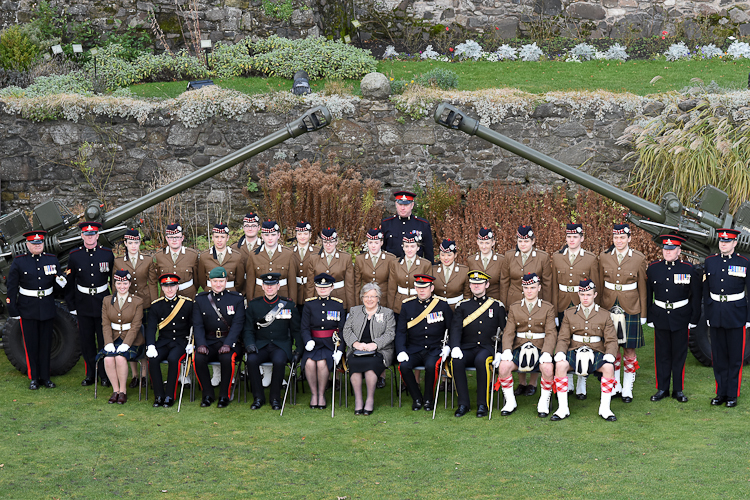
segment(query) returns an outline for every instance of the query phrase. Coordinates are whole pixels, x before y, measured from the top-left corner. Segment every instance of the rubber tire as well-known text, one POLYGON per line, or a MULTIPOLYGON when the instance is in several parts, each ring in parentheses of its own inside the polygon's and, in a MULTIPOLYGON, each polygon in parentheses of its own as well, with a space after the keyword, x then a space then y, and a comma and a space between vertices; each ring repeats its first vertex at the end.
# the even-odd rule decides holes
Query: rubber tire
MULTIPOLYGON (((689 350, 700 363, 706 366, 712 366, 711 340, 710 335, 711 328, 707 326, 704 312, 701 310, 701 317, 698 322, 697 328, 690 331, 689 342, 689 350)), ((745 348, 745 356, 743 364, 750 364, 750 349, 745 348)), ((746 331, 745 345, 748 346, 750 339, 750 331, 746 331)))
MULTIPOLYGON (((76 321, 65 305, 59 302, 55 302, 57 311, 53 329, 53 337, 51 345, 50 376, 59 376, 68 373, 78 362, 81 356, 79 335, 76 321)), ((26 374, 27 370, 25 349, 19 321, 8 318, 3 329, 3 344, 6 355, 11 364, 22 373, 26 374)))

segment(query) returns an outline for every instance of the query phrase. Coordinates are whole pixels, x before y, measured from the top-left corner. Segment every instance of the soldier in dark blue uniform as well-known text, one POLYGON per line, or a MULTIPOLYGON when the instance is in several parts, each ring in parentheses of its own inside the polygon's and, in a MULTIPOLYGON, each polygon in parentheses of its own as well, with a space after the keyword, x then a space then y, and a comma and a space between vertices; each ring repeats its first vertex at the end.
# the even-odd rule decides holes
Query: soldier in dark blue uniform
POLYGON ((53 324, 56 313, 53 295, 53 287, 65 288, 66 279, 59 275, 60 269, 58 260, 53 254, 43 253, 45 230, 24 232, 28 253, 16 256, 13 260, 7 279, 7 303, 10 316, 19 319, 26 353, 27 373, 30 380, 29 390, 37 390, 40 384, 53 389, 55 385, 50 379, 50 355, 53 324))
POLYGON ((711 400, 711 405, 720 405, 725 402, 727 407, 736 407, 740 389, 740 385, 744 355, 746 329, 750 324, 750 305, 748 301, 748 289, 750 289, 750 275, 748 271, 750 260, 734 252, 740 231, 732 229, 717 229, 720 253, 707 257, 704 265, 703 298, 707 322, 711 329, 711 343, 713 366, 716 382, 716 397, 711 400))
POLYGON ((302 363, 311 392, 310 408, 321 409, 326 409, 325 391, 330 373, 341 358, 344 346, 342 342, 335 354, 337 359, 334 359, 334 334, 340 339, 346 318, 346 312, 341 299, 331 296, 335 280, 330 274, 322 273, 314 277, 316 297, 307 298, 304 305, 301 321, 301 337, 305 350, 302 357, 302 363))
POLYGON ((209 407, 214 400, 214 392, 208 368, 208 362, 220 362, 221 377, 218 407, 223 408, 229 405, 231 393, 231 384, 239 349, 238 344, 243 328, 245 315, 244 299, 240 293, 226 290, 227 272, 222 266, 212 268, 209 274, 211 291, 198 294, 193 305, 193 323, 195 343, 195 371, 202 389, 203 396, 200 407, 209 407))
POLYGON ((400 259, 404 256, 402 245, 404 235, 408 235, 412 230, 420 232, 422 245, 418 252, 419 256, 427 260, 432 264, 434 260, 434 252, 432 234, 430 224, 427 220, 413 215, 414 200, 416 194, 405 191, 394 192, 397 214, 382 220, 381 227, 384 236, 385 250, 395 255, 400 259))
MULTIPOLYGON (((109 294, 109 284, 114 264, 114 257, 112 250, 98 245, 99 230, 103 226, 98 222, 83 222, 79 224, 84 245, 70 252, 67 266, 68 282, 66 289, 66 301, 72 315, 77 315, 82 354, 85 365, 85 378, 80 384, 84 386, 93 385, 95 369, 94 363, 98 351, 104 348, 102 328, 102 299, 109 294)), ((99 367, 102 386, 110 386, 103 365, 99 367)))
POLYGON ((647 269, 648 326, 655 328, 655 360, 657 392, 651 397, 651 401, 658 401, 669 396, 670 378, 672 379, 672 397, 679 402, 687 402, 688 398, 683 394, 684 368, 688 350, 689 329, 696 328, 701 312, 701 278, 690 263, 679 259, 681 252, 681 245, 686 239, 673 235, 661 235, 653 239, 663 246, 663 260, 652 262, 647 269))
POLYGON ((260 369, 261 363, 270 361, 273 365, 272 377, 270 387, 271 408, 280 411, 282 404, 280 392, 287 362, 299 363, 301 357, 302 343, 300 335, 300 316, 295 304, 291 299, 278 296, 281 275, 277 273, 267 273, 260 276, 264 296, 257 297, 248 303, 244 331, 244 341, 247 354, 247 365, 254 398, 251 409, 260 409, 265 401, 260 369), (292 354, 293 341, 296 350, 292 354))
POLYGON ((152 302, 146 332, 146 341, 147 347, 146 354, 149 359, 149 370, 155 394, 154 407, 171 407, 176 399, 177 385, 177 379, 180 365, 186 357, 186 349, 189 339, 193 316, 193 299, 177 295, 180 278, 177 274, 163 274, 158 278, 163 296, 152 302), (160 363, 165 360, 169 363, 166 392, 164 387, 160 363), (156 341, 157 328, 159 332, 159 337, 156 341))
POLYGON ((433 294, 435 277, 419 273, 415 278, 416 297, 409 297, 403 301, 396 329, 395 344, 400 373, 413 399, 412 409, 416 411, 422 408, 432 412, 437 372, 441 359, 446 360, 451 348, 442 342, 452 322, 453 313, 447 301, 433 294), (425 366, 425 394, 424 398, 412 371, 418 366, 425 366))
POLYGON ((454 416, 461 417, 470 410, 470 400, 468 392, 468 383, 465 369, 472 366, 476 368, 477 384, 477 417, 486 417, 490 411, 487 403, 491 380, 491 364, 496 348, 494 337, 500 335, 505 327, 505 308, 502 302, 486 295, 492 278, 482 271, 474 270, 468 272, 469 286, 473 296, 457 303, 450 331, 451 359, 452 371, 458 396, 458 408, 454 416))

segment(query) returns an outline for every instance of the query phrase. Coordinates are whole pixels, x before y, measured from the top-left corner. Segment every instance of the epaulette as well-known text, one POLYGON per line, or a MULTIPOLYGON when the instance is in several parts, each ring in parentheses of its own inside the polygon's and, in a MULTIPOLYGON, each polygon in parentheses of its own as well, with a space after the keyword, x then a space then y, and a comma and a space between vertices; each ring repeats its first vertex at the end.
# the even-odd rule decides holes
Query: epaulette
POLYGON ((439 300, 443 300, 441 301, 447 302, 447 299, 443 297, 435 295, 433 295, 434 298, 438 298, 439 300))
POLYGON ((682 263, 688 265, 691 267, 694 267, 692 263, 688 261, 682 260, 679 261, 682 263))
POLYGON ((391 252, 383 250, 381 250, 384 254, 389 255, 395 258, 397 258, 396 255, 391 252))
POLYGON ((339 298, 335 297, 328 296, 330 297, 327 297, 331 300, 333 300, 343 304, 343 300, 339 298))
POLYGON ((316 300, 320 297, 315 296, 317 297, 310 297, 305 299, 305 302, 315 300, 316 300))
POLYGON ((382 219, 381 224, 384 222, 391 220, 397 217, 398 216, 394 214, 393 216, 388 217, 384 219, 382 219))
POLYGON ((108 251, 111 253, 114 251, 111 248, 103 247, 100 246, 99 249, 103 250, 108 251))
POLYGON ((534 251, 536 251, 538 253, 545 255, 549 255, 546 251, 538 249, 535 248, 534 251))
POLYGON ((458 305, 462 304, 462 303, 470 301, 472 299, 463 299, 459 301, 456 305, 457 308, 458 306, 458 305))
POLYGON ((652 265, 662 262, 662 260, 656 260, 652 262, 649 264, 649 268, 652 265))
POLYGON ((417 298, 416 296, 411 296, 402 300, 402 304, 408 302, 417 298))
POLYGON ((739 257, 745 259, 743 260, 748 260, 747 257, 744 256, 738 253, 736 255, 739 257))
POLYGON ((189 252, 191 252, 195 254, 199 255, 199 251, 198 253, 197 250, 194 249, 189 247, 183 247, 186 253, 189 252))
POLYGON ((429 221, 426 220, 426 219, 416 216, 414 216, 415 219, 423 222, 429 225, 429 221))
POLYGON ((186 296, 178 295, 178 297, 184 299, 188 301, 195 301, 191 298, 186 296))
POLYGON ((79 247, 74 249, 69 252, 69 255, 79 251, 83 249, 85 247, 81 246, 79 247))
POLYGON ((635 254, 639 255, 645 259, 646 258, 645 254, 644 254, 638 250, 632 249, 633 254, 635 254))
POLYGON ((157 299, 152 301, 151 304, 152 305, 156 304, 156 303, 165 299, 165 297, 163 296, 158 298, 157 299))
POLYGON ((706 259, 713 257, 716 257, 720 254, 716 253, 711 255, 710 254, 707 258, 706 256, 706 259))
POLYGON ((50 256, 55 257, 55 255, 50 253, 43 253, 42 255, 46 256, 50 256))

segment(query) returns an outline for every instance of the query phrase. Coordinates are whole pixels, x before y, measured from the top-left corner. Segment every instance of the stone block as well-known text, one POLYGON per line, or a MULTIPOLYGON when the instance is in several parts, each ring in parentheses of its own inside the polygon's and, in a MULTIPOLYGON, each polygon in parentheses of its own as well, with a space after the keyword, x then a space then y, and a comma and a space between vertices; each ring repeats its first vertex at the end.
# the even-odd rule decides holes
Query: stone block
POLYGON ((225 19, 226 15, 225 9, 221 8, 213 8, 206 11, 206 20, 211 21, 217 22, 225 19))
POLYGON ((402 143, 399 127, 389 124, 382 124, 377 126, 378 134, 378 142, 381 146, 386 147, 391 147, 398 144, 402 143))
POLYGON ((749 36, 750 34, 750 23, 745 23, 740 25, 739 26, 739 32, 741 36, 749 36))
POLYGON ((39 179, 39 172, 37 166, 37 162, 35 158, 30 156, 20 156, 16 157, 8 157, 0 159, 0 178, 4 181, 33 181, 39 179))
POLYGON ((291 20, 290 18, 292 26, 309 26, 314 24, 313 14, 313 10, 309 9, 301 10, 303 9, 297 9, 292 12, 291 20))
POLYGON ((606 11, 602 6, 588 3, 579 2, 568 6, 567 13, 573 17, 581 19, 600 20, 606 18, 606 11))
POLYGON ((199 128, 188 128, 180 123, 176 123, 170 128, 167 143, 176 146, 191 146, 195 144, 200 132, 199 128))
POLYGON ((403 142, 406 144, 411 144, 434 145, 436 141, 434 128, 430 127, 414 127, 406 130, 403 136, 403 142))
POLYGON ((247 10, 249 7, 249 1, 247 0, 225 0, 225 5, 226 7, 235 8, 239 10, 247 10))
POLYGON ((385 100, 390 96, 391 90, 389 79, 384 74, 377 72, 373 72, 365 75, 361 80, 360 87, 363 97, 374 100, 385 100))
POLYGON ((24 140, 19 137, 11 137, 0 141, 0 157, 7 157, 28 154, 32 152, 32 147, 24 140))
POLYGON ((372 138, 368 130, 364 127, 349 120, 343 119, 332 122, 334 123, 330 127, 335 135, 341 143, 346 144, 364 145, 372 143, 372 138))
POLYGON ((517 18, 511 17, 500 19, 494 22, 490 29, 496 28, 496 35, 503 39, 510 39, 517 38, 518 34, 518 26, 519 22, 517 18))
POLYGON ((558 137, 581 137, 587 135, 587 131, 579 122, 566 122, 554 129, 553 134, 558 137))
POLYGON ((60 122, 51 126, 48 131, 54 143, 60 145, 69 145, 79 142, 79 132, 78 128, 75 124, 68 122, 60 122))

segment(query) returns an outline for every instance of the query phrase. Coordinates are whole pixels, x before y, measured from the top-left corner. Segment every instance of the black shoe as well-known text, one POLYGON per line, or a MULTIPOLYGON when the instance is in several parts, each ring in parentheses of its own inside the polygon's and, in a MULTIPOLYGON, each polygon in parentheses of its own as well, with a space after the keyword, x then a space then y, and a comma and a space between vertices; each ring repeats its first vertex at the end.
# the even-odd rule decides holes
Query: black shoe
POLYGON ((363 409, 359 409, 354 411, 354 415, 363 415, 364 410, 363 409))
POLYGON ((89 386, 94 385, 94 379, 92 378, 85 378, 81 383, 82 386, 89 386))
POLYGON ((713 406, 718 406, 726 402, 728 398, 725 396, 717 396, 712 399, 711 398, 710 404, 713 406))
POLYGON ((501 410, 501 416, 508 416, 515 412, 518 407, 517 406, 511 410, 507 411, 505 410, 501 410))
POLYGON ((272 399, 271 402, 271 406, 272 410, 281 410, 282 404, 280 403, 282 402, 277 399, 272 399))
POLYGON ((146 388, 148 382, 146 377, 141 377, 141 379, 140 384, 141 388, 146 388))
POLYGON ((39 383, 39 385, 41 385, 47 388, 54 388, 57 386, 50 380, 40 380, 39 383))
POLYGON ((551 421, 560 421, 565 419, 569 417, 569 415, 562 416, 556 415, 558 414, 553 414, 550 418, 551 421))
POLYGON ((421 409, 423 406, 423 401, 420 399, 414 399, 413 402, 412 406, 412 410, 416 411, 421 409))
POLYGON ((737 398, 728 398, 726 402, 726 406, 727 408, 736 407, 737 405, 737 398))
POLYGON ((456 417, 461 417, 468 413, 470 411, 470 407, 466 405, 459 405, 454 415, 456 417))
POLYGON ((476 415, 478 418, 482 418, 488 416, 489 412, 489 409, 487 405, 482 405, 481 403, 478 407, 476 415))
POLYGON ((138 377, 133 377, 130 382, 129 385, 130 388, 137 388, 139 384, 139 382, 138 377))
POLYGON ((38 390, 39 387, 37 382, 36 380, 32 380, 30 383, 29 388, 31 390, 38 390))
POLYGON ((611 422, 617 421, 617 419, 615 415, 611 415, 608 417, 601 417, 605 420, 611 422))
POLYGON ((669 393, 665 390, 658 390, 655 394, 651 396, 650 400, 655 402, 663 399, 667 397, 669 393))
POLYGON ((514 394, 515 396, 519 396, 524 395, 526 391, 528 386, 526 385, 518 385, 516 389, 514 390, 514 394))
POLYGON ((681 391, 677 391, 672 393, 671 397, 679 402, 684 403, 688 401, 688 399, 686 395, 681 391))
POLYGON ((544 412, 538 412, 538 418, 547 418, 549 414, 544 412))
POLYGON ((374 408, 370 410, 363 410, 363 415, 367 416, 371 415, 374 411, 374 408))
POLYGON ((423 405, 423 409, 426 411, 433 411, 433 402, 429 400, 425 400, 423 405))
POLYGON ((623 403, 632 403, 633 399, 632 397, 624 396, 621 397, 623 403))
POLYGON ((210 396, 204 396, 202 400, 200 406, 203 407, 208 407, 215 401, 214 397, 210 396))
POLYGON ((386 381, 385 377, 380 376, 378 379, 376 386, 376 388, 380 389, 385 387, 386 385, 386 381))
POLYGON ((154 400, 153 407, 162 407, 164 404, 164 398, 160 396, 156 396, 154 400))
POLYGON ((108 379, 102 379, 101 382, 101 386, 106 387, 111 387, 112 384, 111 383, 108 379))
POLYGON ((172 407, 175 401, 174 397, 168 396, 164 398, 163 403, 163 407, 167 408, 172 407))
POLYGON ((217 406, 219 408, 225 408, 229 405, 230 401, 231 400, 227 397, 220 397, 218 401, 217 406))
POLYGON ((524 393, 525 396, 533 396, 535 395, 537 391, 537 387, 533 385, 528 385, 524 393))
POLYGON ((584 400, 587 399, 587 394, 582 394, 584 393, 578 394, 577 392, 576 397, 576 399, 580 400, 584 400))
POLYGON ((264 402, 263 400, 259 398, 255 398, 251 406, 251 409, 254 410, 260 409, 264 404, 264 402))

